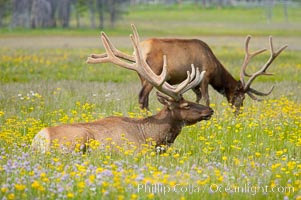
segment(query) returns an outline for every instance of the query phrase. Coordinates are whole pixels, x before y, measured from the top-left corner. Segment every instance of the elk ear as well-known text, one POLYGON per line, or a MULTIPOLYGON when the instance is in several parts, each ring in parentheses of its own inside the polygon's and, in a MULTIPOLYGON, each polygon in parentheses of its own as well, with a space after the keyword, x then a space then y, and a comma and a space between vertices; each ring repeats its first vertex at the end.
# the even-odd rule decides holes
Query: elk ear
POLYGON ((160 103, 169 107, 170 109, 174 107, 173 104, 174 100, 171 98, 163 95, 163 94, 159 92, 155 93, 157 94, 157 98, 160 103))

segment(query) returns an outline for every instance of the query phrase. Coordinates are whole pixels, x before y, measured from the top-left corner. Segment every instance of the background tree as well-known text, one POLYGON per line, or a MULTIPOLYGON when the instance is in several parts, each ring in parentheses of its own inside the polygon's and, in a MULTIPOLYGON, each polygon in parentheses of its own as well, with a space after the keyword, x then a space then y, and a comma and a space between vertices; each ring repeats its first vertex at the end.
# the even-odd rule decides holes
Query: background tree
POLYGON ((266 10, 267 19, 268 23, 270 23, 272 19, 272 16, 273 12, 272 14, 274 4, 274 0, 265 0, 266 6, 266 8, 267 12, 266 10))
POLYGON ((48 0, 49 4, 50 2, 51 8, 51 10, 50 19, 51 17, 50 21, 51 19, 50 23, 50 27, 56 27, 57 25, 56 19, 56 15, 57 11, 58 3, 60 0, 48 0))
MULTIPOLYGON (((81 18, 89 16, 90 27, 95 28, 97 27, 102 29, 105 28, 105 22, 108 22, 112 29, 116 26, 116 22, 120 17, 126 13, 126 8, 130 5, 155 3, 156 4, 180 4, 189 1, 179 0, 0 0, 0 27, 10 19, 10 24, 12 28, 17 27, 35 28, 54 27, 60 26, 66 28, 68 28, 70 24, 71 16, 75 18, 77 28, 82 26, 81 18)), ((272 18, 272 13, 274 4, 283 4, 283 12, 285 20, 288 21, 288 7, 294 4, 294 3, 299 4, 301 0, 191 0, 190 3, 200 4, 203 8, 215 6, 219 7, 240 5, 249 6, 256 4, 266 9, 266 17, 268 22, 271 22, 272 18)))
POLYGON ((10 1, 8 0, 0 0, 0 27, 4 26, 3 25, 3 20, 8 14, 9 16, 10 1))
POLYGON ((31 12, 31 27, 34 28, 46 27, 50 27, 52 23, 51 16, 52 12, 51 3, 46 0, 33 0, 31 12))
MULTIPOLYGON (((76 26, 78 29, 81 25, 80 20, 80 18, 85 15, 84 14, 87 10, 87 5, 86 7, 87 2, 84 0, 73 0, 72 3, 74 6, 75 14, 76 22, 76 26)), ((91 1, 92 1, 94 0, 89 0, 88 3, 91 1)))
POLYGON ((30 20, 31 10, 32 0, 12 0, 12 14, 11 27, 30 27, 30 20))
POLYGON ((68 28, 69 26, 71 7, 71 0, 60 0, 58 3, 58 20, 60 24, 63 28, 68 28))
POLYGON ((105 5, 105 0, 97 0, 97 7, 99 18, 99 28, 103 29, 104 27, 104 21, 105 5))
POLYGON ((288 22, 288 0, 283 0, 283 9, 285 21, 288 22))
POLYGON ((123 9, 125 5, 126 4, 130 1, 128 0, 107 0, 107 4, 110 17, 110 24, 111 28, 114 28, 115 26, 116 21, 121 15, 125 13, 125 11, 123 9))
POLYGON ((117 8, 116 10, 117 4, 117 0, 108 0, 108 7, 110 15, 110 23, 112 28, 116 27, 115 26, 116 16, 117 8))
POLYGON ((96 28, 96 16, 95 18, 96 14, 96 0, 88 0, 88 7, 90 16, 90 20, 91 28, 96 28))

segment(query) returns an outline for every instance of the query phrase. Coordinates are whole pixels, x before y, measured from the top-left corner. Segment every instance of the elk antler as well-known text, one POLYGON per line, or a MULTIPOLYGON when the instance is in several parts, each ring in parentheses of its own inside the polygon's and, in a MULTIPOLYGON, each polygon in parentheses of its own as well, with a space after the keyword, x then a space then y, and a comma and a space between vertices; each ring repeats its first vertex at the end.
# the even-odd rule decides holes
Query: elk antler
POLYGON ((134 48, 134 57, 123 53, 117 50, 110 41, 106 34, 102 32, 101 34, 101 38, 107 54, 102 54, 96 58, 92 55, 93 56, 88 57, 87 63, 93 64, 98 63, 113 63, 122 67, 135 71, 139 74, 161 92, 171 97, 176 100, 181 99, 181 95, 188 90, 193 87, 194 87, 200 83, 206 71, 200 73, 198 67, 196 70, 193 64, 191 64, 191 73, 187 70, 187 78, 177 86, 173 86, 166 82, 167 74, 167 62, 166 55, 163 55, 163 69, 160 75, 155 74, 147 63, 143 56, 140 46, 140 42, 138 33, 136 27, 132 24, 133 35, 130 35, 131 40, 134 48), (134 61, 132 63, 127 62, 123 60, 134 61))
MULTIPOLYGON (((115 47, 109 40, 107 36, 106 36, 104 32, 102 32, 101 35, 101 37, 105 37, 108 42, 108 46, 109 45, 111 50, 115 56, 123 59, 128 61, 135 62, 135 60, 134 56, 124 53, 120 51, 116 48, 115 47)), ((109 56, 108 55, 107 53, 102 53, 104 54, 91 54, 90 56, 88 59, 89 63, 97 63, 102 62, 98 59, 100 58, 104 58, 109 56), (90 57, 92 59, 89 60, 90 57)))
POLYGON ((243 84, 244 90, 252 99, 256 100, 260 100, 254 95, 265 96, 269 95, 272 91, 274 87, 274 86, 267 92, 260 92, 250 87, 252 83, 256 78, 257 77, 261 75, 274 75, 271 73, 267 73, 266 71, 271 64, 280 53, 286 48, 287 48, 287 45, 285 45, 275 52, 273 45, 272 36, 269 37, 270 49, 270 57, 269 59, 260 70, 251 75, 247 74, 246 72, 246 68, 252 58, 257 55, 267 50, 265 48, 252 53, 249 52, 249 42, 251 38, 250 34, 246 39, 245 46, 245 58, 241 68, 240 76, 240 80, 243 84), (246 84, 244 78, 245 76, 250 77, 246 84))

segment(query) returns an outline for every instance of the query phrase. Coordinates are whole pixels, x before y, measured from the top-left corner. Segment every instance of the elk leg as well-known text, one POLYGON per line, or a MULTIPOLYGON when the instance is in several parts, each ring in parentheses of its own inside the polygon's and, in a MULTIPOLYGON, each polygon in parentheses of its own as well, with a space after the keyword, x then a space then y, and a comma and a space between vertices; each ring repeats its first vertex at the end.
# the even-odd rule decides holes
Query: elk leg
POLYGON ((149 95, 151 91, 153 88, 153 86, 145 80, 143 81, 142 82, 142 89, 140 91, 139 96, 139 100, 140 108, 143 109, 149 109, 149 95))
POLYGON ((202 98, 202 94, 200 90, 200 89, 199 85, 198 87, 192 88, 193 91, 196 95, 196 102, 199 103, 202 98))
POLYGON ((209 106, 210 103, 208 91, 208 82, 205 80, 203 80, 201 84, 200 91, 201 91, 201 95, 202 95, 204 99, 205 105, 209 106))

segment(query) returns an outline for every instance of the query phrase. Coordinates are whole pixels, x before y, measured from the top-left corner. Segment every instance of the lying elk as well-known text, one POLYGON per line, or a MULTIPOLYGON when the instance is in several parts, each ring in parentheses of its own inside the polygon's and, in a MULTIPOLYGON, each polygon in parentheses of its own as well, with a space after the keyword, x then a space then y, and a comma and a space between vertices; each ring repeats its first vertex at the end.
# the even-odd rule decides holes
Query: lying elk
MULTIPOLYGON (((250 96, 253 100, 261 100, 254 95, 263 96, 267 96, 272 92, 273 87, 266 93, 255 90, 251 86, 256 77, 263 75, 270 75, 272 74, 265 72, 274 60, 287 46, 287 44, 275 52, 273 46, 272 37, 269 38, 271 55, 269 59, 259 71, 251 75, 246 73, 246 68, 251 59, 255 56, 267 50, 265 49, 259 50, 251 54, 248 47, 251 36, 247 36, 245 44, 245 58, 241 68, 240 76, 240 80, 237 81, 224 67, 214 54, 208 45, 203 41, 195 39, 163 39, 153 38, 141 42, 143 56, 150 67, 157 75, 162 72, 163 54, 170 58, 167 70, 167 77, 166 81, 172 84, 176 84, 184 80, 186 75, 186 71, 190 69, 188 67, 192 63, 198 68, 206 71, 205 77, 200 84, 192 88, 197 97, 196 102, 199 102, 203 96, 207 106, 209 106, 210 101, 209 100, 208 87, 209 83, 213 88, 226 97, 228 102, 238 111, 242 105, 246 94, 250 96), (246 83, 244 79, 245 76, 250 77, 246 83)), ((144 77, 140 76, 142 88, 139 94, 139 103, 141 108, 148 108, 148 98, 153 86, 144 77)), ((131 62, 137 62, 134 56, 123 53, 118 50, 109 41, 109 45, 116 56, 131 62)), ((101 59, 107 56, 107 54, 92 54, 91 57, 97 59, 101 59)), ((137 31, 134 25, 132 25, 133 32, 137 35, 137 31)), ((103 32, 102 37, 107 37, 103 32)), ((94 60, 92 63, 97 63, 94 60)))
MULTIPOLYGON (((187 71, 187 78, 177 86, 170 85, 165 81, 167 77, 167 65, 166 56, 163 56, 163 72, 159 75, 155 74, 143 58, 139 43, 138 35, 131 36, 135 51, 135 63, 130 64, 121 60, 115 56, 106 37, 101 37, 106 48, 108 57, 102 59, 102 62, 111 62, 123 67, 134 70, 160 91, 157 95, 159 102, 164 105, 163 109, 155 115, 142 119, 136 119, 124 117, 109 117, 93 122, 62 125, 46 128, 40 131, 34 138, 32 144, 32 148, 44 152, 50 150, 51 144, 55 141, 64 148, 68 150, 73 150, 78 144, 85 149, 87 143, 91 140, 95 140, 103 144, 107 143, 106 139, 111 137, 111 141, 118 145, 123 142, 122 137, 127 138, 129 142, 133 142, 138 146, 144 143, 150 138, 155 141, 157 146, 164 145, 171 145, 174 141, 181 131, 182 127, 186 125, 191 125, 203 120, 208 120, 214 112, 210 107, 187 101, 183 99, 182 94, 191 88, 199 84, 204 76, 205 70, 201 73, 191 64, 191 73, 187 71), (162 95, 162 93, 168 95, 168 97, 162 95)), ((93 62, 94 58, 89 58, 89 62, 93 62)))

